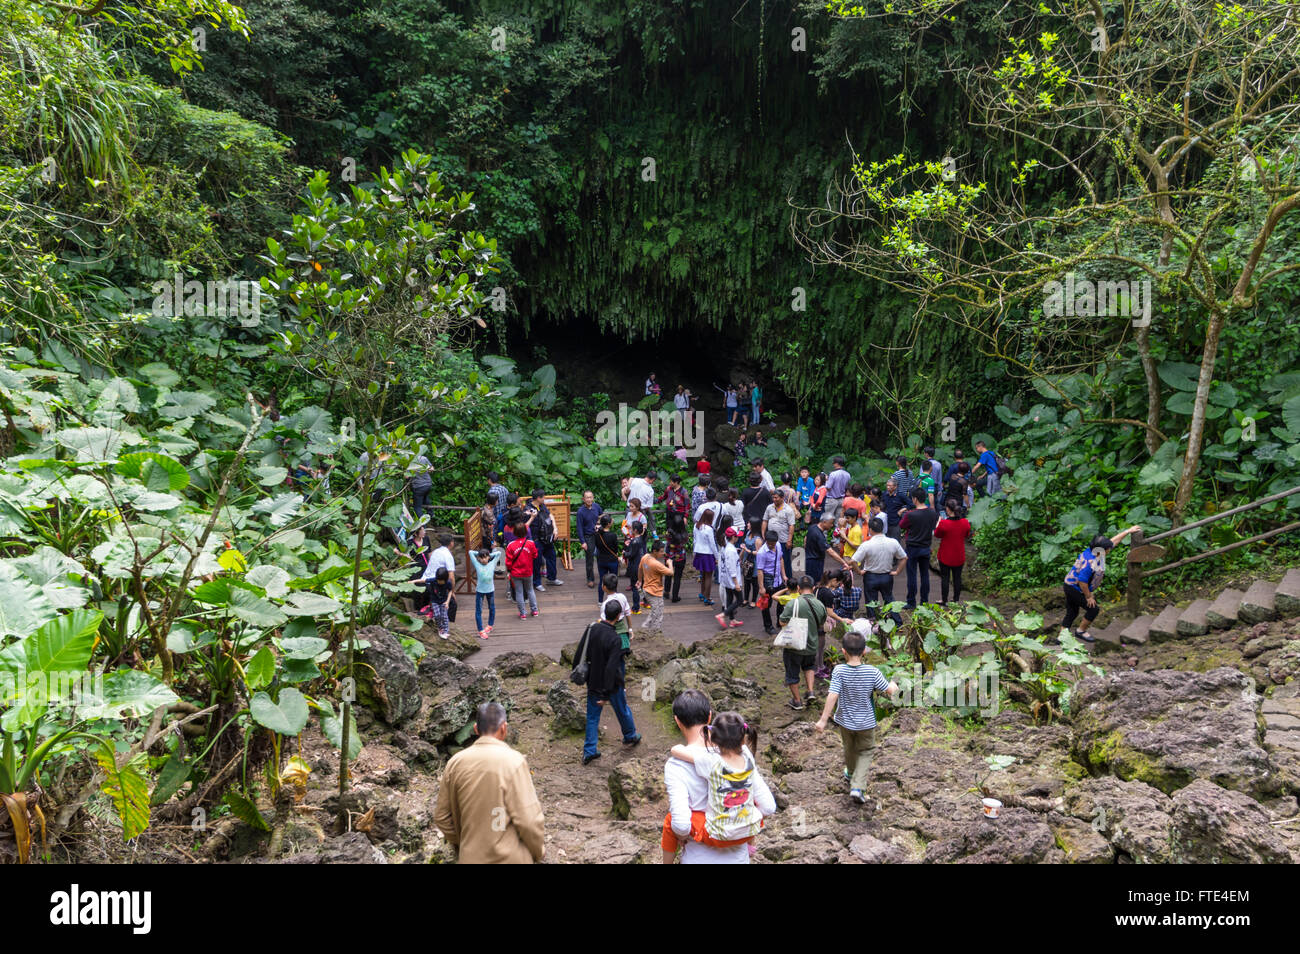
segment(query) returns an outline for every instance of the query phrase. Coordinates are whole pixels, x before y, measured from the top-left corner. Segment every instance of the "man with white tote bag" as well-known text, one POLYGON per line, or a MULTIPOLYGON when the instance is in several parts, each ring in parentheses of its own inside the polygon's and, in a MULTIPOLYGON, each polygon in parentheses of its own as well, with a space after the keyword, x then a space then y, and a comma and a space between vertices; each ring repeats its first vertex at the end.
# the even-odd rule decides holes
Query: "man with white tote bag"
POLYGON ((779 618, 783 628, 774 641, 774 646, 782 647, 785 672, 785 683, 791 691, 792 699, 786 704, 796 712, 805 709, 805 700, 800 695, 801 674, 806 680, 807 686, 806 702, 811 702, 815 699, 814 685, 817 642, 814 633, 824 625, 827 614, 825 606, 811 594, 815 583, 810 576, 799 577, 797 584, 799 593, 785 605, 779 618))

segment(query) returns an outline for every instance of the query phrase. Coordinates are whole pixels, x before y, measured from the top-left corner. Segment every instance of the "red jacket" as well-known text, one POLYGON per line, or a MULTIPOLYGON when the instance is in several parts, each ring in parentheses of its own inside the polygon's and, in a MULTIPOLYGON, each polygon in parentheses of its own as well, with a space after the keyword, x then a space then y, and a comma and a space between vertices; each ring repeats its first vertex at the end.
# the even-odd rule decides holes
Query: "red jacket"
POLYGON ((697 463, 697 473, 702 475, 705 474, 709 474, 711 470, 711 465, 709 461, 701 459, 697 463))
POLYGON ((507 545, 505 553, 505 563, 511 578, 529 578, 533 576, 533 567, 538 554, 537 549, 533 542, 525 538, 517 538, 507 545))
POLYGON ((940 539, 938 554, 940 563, 950 566, 963 566, 966 558, 965 549, 965 541, 971 534, 971 525, 966 518, 952 520, 945 517, 939 520, 933 534, 940 539))

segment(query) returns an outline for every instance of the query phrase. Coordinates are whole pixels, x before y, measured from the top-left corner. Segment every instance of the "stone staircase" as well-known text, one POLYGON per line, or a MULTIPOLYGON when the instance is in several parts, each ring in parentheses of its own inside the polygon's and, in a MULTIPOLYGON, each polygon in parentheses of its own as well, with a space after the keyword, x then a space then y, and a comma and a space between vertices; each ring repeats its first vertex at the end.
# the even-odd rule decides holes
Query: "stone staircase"
POLYGON ((1280 582, 1255 581, 1244 592, 1226 588, 1214 600, 1196 599, 1183 606, 1169 605, 1155 615, 1142 615, 1134 619, 1125 617, 1117 618, 1104 629, 1092 631, 1096 639, 1095 648, 1099 652, 1122 647, 1204 635, 1213 630, 1228 629, 1240 622, 1250 624, 1291 616, 1300 616, 1300 567, 1288 571, 1280 582))

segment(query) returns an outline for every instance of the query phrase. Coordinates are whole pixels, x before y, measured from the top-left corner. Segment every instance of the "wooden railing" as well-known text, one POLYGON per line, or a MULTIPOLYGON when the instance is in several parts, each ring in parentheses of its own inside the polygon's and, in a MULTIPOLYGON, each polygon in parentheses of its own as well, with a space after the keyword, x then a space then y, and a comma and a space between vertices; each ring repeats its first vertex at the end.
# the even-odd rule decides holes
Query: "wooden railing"
POLYGON ((1213 515, 1147 538, 1139 530, 1132 535, 1128 559, 1128 571, 1126 595, 1129 615, 1135 617, 1139 615, 1143 581, 1148 578, 1261 541, 1300 528, 1299 520, 1250 537, 1148 570, 1142 569, 1143 564, 1159 560, 1166 551, 1157 542, 1300 493, 1300 485, 1290 489, 1213 515))

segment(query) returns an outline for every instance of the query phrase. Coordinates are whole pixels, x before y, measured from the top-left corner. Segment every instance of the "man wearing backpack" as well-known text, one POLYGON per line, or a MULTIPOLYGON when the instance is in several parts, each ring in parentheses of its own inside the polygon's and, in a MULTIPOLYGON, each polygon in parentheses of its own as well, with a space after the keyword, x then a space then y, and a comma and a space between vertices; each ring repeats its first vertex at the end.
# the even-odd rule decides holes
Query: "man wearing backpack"
POLYGON ((1006 465, 1006 460, 989 449, 984 441, 977 441, 975 446, 978 453, 978 461, 971 471, 971 478, 974 479, 981 467, 985 468, 986 476, 986 492, 989 496, 993 496, 1001 492, 1001 478, 1004 473, 1010 473, 1010 468, 1006 465))
POLYGON ((534 588, 540 592, 545 592, 545 586, 542 582, 542 570, 544 564, 547 583, 556 586, 563 585, 557 577, 557 554, 555 544, 556 529, 553 517, 544 501, 545 496, 543 491, 539 489, 534 491, 532 502, 529 512, 537 514, 532 523, 533 534, 539 553, 539 558, 535 565, 533 582, 534 588))
POLYGON ((622 607, 617 600, 610 600, 603 607, 603 620, 590 624, 575 650, 575 659, 584 660, 587 666, 586 682, 587 694, 586 727, 582 760, 584 766, 601 757, 597 747, 599 723, 604 706, 609 705, 614 711, 623 734, 623 745, 634 748, 641 740, 626 698, 622 640, 613 625, 622 615, 622 607))

